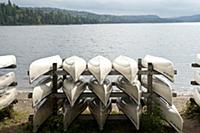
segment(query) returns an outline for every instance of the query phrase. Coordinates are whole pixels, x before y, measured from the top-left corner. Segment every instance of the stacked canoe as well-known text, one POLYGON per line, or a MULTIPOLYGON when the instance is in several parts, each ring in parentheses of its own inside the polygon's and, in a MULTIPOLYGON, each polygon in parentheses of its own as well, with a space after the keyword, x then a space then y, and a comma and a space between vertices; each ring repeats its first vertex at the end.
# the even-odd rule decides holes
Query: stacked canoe
POLYGON ((2 70, 5 69, 11 69, 16 68, 16 57, 13 55, 6 55, 4 56, 0 56, 0 67, 1 71, 0 80, 0 110, 2 110, 8 107, 13 103, 16 101, 16 88, 15 86, 17 85, 15 73, 13 72, 7 72, 7 70, 2 70))
MULTIPOLYGON (((196 70, 194 74, 194 79, 193 77, 194 81, 191 82, 193 86, 193 97, 198 106, 200 107, 200 71, 198 70, 196 70)), ((192 67, 200 68, 200 54, 197 54, 196 57, 196 63, 192 64, 192 67)))
POLYGON ((162 76, 157 76, 153 75, 152 80, 153 99, 155 102, 159 102, 164 117, 169 124, 173 126, 176 131, 180 132, 182 131, 183 121, 172 101, 172 88, 169 81, 174 82, 174 67, 172 62, 163 58, 146 55, 142 62, 142 70, 138 70, 138 62, 126 56, 120 56, 116 58, 112 62, 108 59, 102 56, 97 56, 91 59, 87 62, 82 58, 75 56, 70 57, 63 60, 59 55, 54 56, 36 60, 37 61, 32 62, 29 68, 29 73, 30 83, 38 81, 34 86, 32 96, 34 112, 33 119, 33 129, 36 133, 38 129, 55 111, 61 110, 58 107, 62 107, 64 129, 67 129, 70 125, 87 107, 98 123, 100 130, 103 130, 104 125, 108 117, 111 115, 113 99, 115 99, 117 106, 131 121, 135 126, 137 130, 139 130, 140 124, 140 119, 142 110, 141 99, 145 99, 144 93, 142 87, 146 87, 148 91, 148 76, 143 76, 142 79, 137 78, 147 71, 148 65, 151 62, 153 66, 153 71, 162 76), (111 95, 118 91, 121 95, 115 96, 111 95), (110 75, 118 75, 112 78, 111 79, 110 75), (88 94, 95 94, 92 96, 88 94), (64 98, 60 97, 64 95, 64 98), (86 94, 86 96, 82 95, 86 94))

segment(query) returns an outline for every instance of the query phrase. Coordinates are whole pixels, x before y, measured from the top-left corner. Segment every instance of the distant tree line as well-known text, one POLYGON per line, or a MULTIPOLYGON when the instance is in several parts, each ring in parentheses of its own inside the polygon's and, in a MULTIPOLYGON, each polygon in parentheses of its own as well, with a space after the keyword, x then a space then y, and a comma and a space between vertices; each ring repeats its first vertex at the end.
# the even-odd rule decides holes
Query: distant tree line
POLYGON ((82 24, 87 23, 89 24, 94 23, 98 23, 98 20, 97 20, 93 18, 88 18, 84 16, 83 17, 76 15, 71 14, 73 13, 69 13, 65 10, 50 10, 41 8, 21 8, 16 5, 11 3, 10 0, 9 0, 7 4, 3 3, 0 3, 0 25, 30 25, 35 24, 33 25, 48 24, 82 24))
POLYGON ((55 8, 28 8, 20 7, 12 3, 8 0, 8 4, 2 3, 0 3, 0 25, 33 25, 54 24, 62 25, 71 24, 87 24, 108 23, 164 23, 169 22, 167 23, 182 22, 200 22, 200 15, 187 16, 172 18, 160 18, 159 16, 155 15, 134 15, 136 16, 130 15, 131 16, 124 15, 120 16, 112 15, 100 15, 88 12, 76 11, 59 9, 55 8))

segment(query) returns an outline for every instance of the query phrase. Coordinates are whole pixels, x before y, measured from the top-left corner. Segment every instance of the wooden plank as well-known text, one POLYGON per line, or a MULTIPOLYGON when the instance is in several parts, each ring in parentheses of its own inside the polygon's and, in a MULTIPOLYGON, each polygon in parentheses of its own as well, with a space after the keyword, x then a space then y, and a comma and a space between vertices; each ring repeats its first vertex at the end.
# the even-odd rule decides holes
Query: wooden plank
POLYGON ((195 81, 191 81, 191 85, 200 85, 195 81))
MULTIPOLYGON (((107 119, 108 121, 111 120, 128 120, 126 116, 123 114, 113 114, 109 115, 107 119)), ((93 116, 90 114, 83 114, 81 115, 76 119, 81 120, 95 120, 93 116)))
MULTIPOLYGON (((83 93, 82 93, 80 97, 82 98, 86 98, 91 97, 89 98, 96 97, 96 95, 92 92, 85 92, 83 93)), ((111 98, 120 97, 127 96, 125 93, 121 92, 112 92, 110 96, 111 98)), ((67 96, 63 93, 55 93, 57 94, 52 94, 52 96, 57 98, 58 99, 65 99, 66 97, 67 96)))
POLYGON ((194 67, 200 67, 200 65, 196 63, 192 63, 191 66, 194 67))

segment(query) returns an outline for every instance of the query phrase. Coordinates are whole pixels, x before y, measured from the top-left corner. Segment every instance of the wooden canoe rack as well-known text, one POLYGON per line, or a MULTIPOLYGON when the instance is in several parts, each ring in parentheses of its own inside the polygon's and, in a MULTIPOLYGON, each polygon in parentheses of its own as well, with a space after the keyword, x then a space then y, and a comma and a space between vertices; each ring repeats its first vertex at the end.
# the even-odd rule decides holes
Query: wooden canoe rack
MULTIPOLYGON (((57 84, 58 78, 58 76, 62 76, 64 77, 70 74, 67 73, 67 72, 61 69, 57 69, 57 64, 55 63, 53 63, 53 70, 45 74, 46 75, 51 75, 53 84, 52 93, 50 96, 51 97, 54 99, 54 114, 56 114, 58 109, 57 101, 60 99, 67 99, 63 91, 62 93, 57 91, 59 89, 57 84)), ((153 65, 152 63, 148 63, 148 67, 146 69, 143 65, 142 67, 142 59, 138 59, 138 71, 137 76, 138 74, 138 79, 142 84, 141 79, 142 81, 142 75, 147 75, 147 93, 143 94, 149 96, 149 100, 147 101, 151 102, 151 97, 153 93, 152 89, 153 75, 160 75, 162 74, 158 72, 153 69, 153 65)), ((120 97, 127 96, 124 92, 120 91, 113 92, 112 91, 110 96, 112 104, 113 103, 116 103, 116 99, 112 99, 115 98, 120 97)), ((128 118, 122 114, 112 114, 111 116, 110 114, 107 120, 125 120, 128 118)), ((92 92, 84 92, 79 96, 82 98, 88 97, 86 98, 93 98, 97 96, 92 92)), ((94 118, 89 114, 82 114, 76 119, 87 120, 93 120, 94 118)), ((108 75, 108 76, 113 75, 117 76, 121 75, 120 73, 114 70, 112 70, 108 75)), ((90 76, 92 75, 87 68, 81 75, 86 76, 90 76)), ((33 115, 30 115, 29 118, 29 120, 32 124, 33 119, 33 115)), ((153 110, 152 109, 151 104, 150 104, 147 106, 149 111, 153 110)), ((32 98, 32 93, 28 93, 28 98, 32 98)), ((176 95, 176 93, 171 94, 175 97, 176 95)), ((174 74, 177 74, 177 72, 175 69, 174 74)), ((112 83, 112 86, 115 86, 115 83, 112 83)), ((88 84, 87 82, 86 84, 88 84)), ((29 75, 29 72, 28 73, 29 75)))

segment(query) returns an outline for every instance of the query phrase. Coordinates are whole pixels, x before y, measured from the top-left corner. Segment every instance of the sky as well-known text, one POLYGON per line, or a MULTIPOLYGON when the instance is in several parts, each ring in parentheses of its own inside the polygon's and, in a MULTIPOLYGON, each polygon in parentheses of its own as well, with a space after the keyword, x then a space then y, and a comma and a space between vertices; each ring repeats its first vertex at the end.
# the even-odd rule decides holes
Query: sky
MULTIPOLYGON (((167 17, 186 16, 191 15, 200 14, 200 0, 10 0, 14 3, 20 6, 25 7, 52 7, 64 9, 78 10, 81 11, 88 11, 100 14, 104 14, 123 15, 158 15, 161 17, 167 17)), ((0 2, 7 2, 7 0, 0 0, 0 2)))

